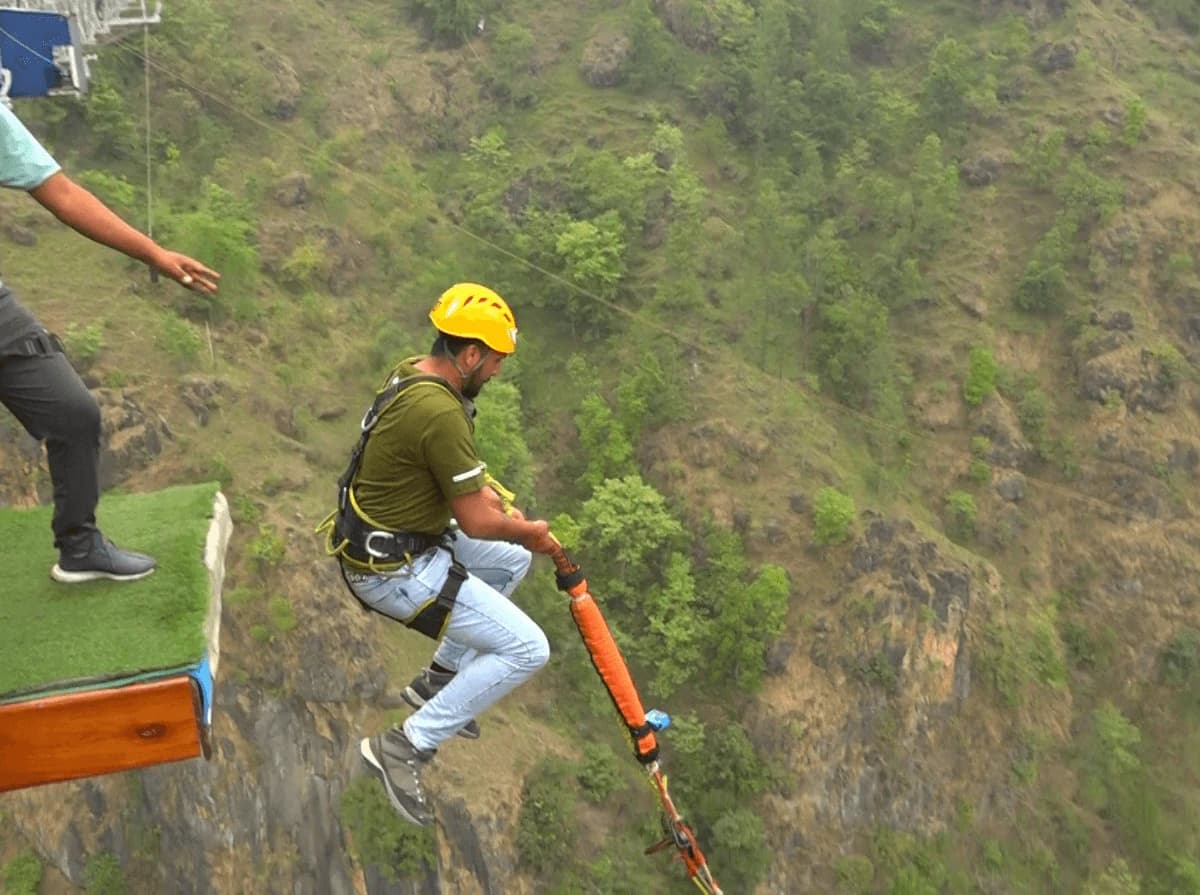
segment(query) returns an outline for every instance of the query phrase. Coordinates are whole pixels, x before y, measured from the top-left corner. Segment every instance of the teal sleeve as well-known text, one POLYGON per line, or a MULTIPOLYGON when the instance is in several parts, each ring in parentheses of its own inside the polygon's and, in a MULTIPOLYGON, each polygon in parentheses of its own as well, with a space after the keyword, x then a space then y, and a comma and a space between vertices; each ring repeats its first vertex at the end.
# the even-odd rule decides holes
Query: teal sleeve
POLYGON ((0 186, 28 191, 36 188, 62 169, 6 104, 0 103, 0 186))

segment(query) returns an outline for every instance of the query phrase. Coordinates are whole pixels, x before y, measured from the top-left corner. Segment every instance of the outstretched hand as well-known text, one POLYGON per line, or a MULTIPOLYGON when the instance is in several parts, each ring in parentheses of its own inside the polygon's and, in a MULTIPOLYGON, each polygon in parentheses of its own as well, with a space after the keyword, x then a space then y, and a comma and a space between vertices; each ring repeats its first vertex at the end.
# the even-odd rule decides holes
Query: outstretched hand
POLYGON ((154 266, 159 272, 192 290, 209 294, 217 292, 220 274, 198 261, 180 253, 165 249, 154 261, 154 266))

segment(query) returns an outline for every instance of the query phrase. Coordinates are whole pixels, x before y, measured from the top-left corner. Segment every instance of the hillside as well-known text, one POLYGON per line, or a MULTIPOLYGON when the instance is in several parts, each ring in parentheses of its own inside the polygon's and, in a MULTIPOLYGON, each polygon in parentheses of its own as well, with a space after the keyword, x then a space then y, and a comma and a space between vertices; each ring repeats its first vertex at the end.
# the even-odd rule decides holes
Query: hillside
MULTIPOLYGON (((545 672, 482 719, 483 741, 446 743, 433 780, 441 824, 435 841, 396 826, 358 768, 356 737, 400 716, 394 694, 429 655, 425 641, 355 609, 315 536, 373 387, 396 357, 428 348, 427 309, 444 286, 465 278, 494 285, 521 321, 521 349, 481 399, 480 440, 490 464, 577 551, 648 700, 676 716, 663 753, 674 791, 727 893, 1200 892, 1200 537, 1196 500, 1200 461, 1200 279, 1195 268, 1200 215, 1200 18, 1189 1, 629 0, 605 3, 168 0, 148 53, 154 222, 158 238, 223 270, 221 294, 200 300, 62 229, 19 193, 4 196, 3 280, 64 340, 104 408, 104 487, 133 491, 218 479, 234 510, 213 761, 25 792, 0 799, 0 860, 44 867, 43 893, 122 885, 128 892, 691 892, 680 866, 640 855, 660 835, 653 805, 551 579, 542 565, 515 597, 546 627, 555 654, 545 672)), ((71 173, 141 226, 147 219, 142 39, 106 48, 86 104, 27 101, 15 109, 71 173)), ((0 412, 0 502, 25 507, 51 496, 36 444, 0 412)))

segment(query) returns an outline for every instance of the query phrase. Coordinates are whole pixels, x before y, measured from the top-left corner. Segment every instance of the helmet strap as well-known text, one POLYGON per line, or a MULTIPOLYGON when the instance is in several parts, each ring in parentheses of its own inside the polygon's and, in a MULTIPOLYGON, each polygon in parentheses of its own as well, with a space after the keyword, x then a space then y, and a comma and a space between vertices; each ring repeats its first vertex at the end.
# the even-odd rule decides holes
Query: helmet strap
POLYGON ((484 349, 483 354, 478 363, 468 370, 464 370, 460 365, 456 356, 451 356, 451 362, 461 378, 462 385, 465 387, 467 383, 475 373, 479 371, 487 360, 490 349, 484 349))

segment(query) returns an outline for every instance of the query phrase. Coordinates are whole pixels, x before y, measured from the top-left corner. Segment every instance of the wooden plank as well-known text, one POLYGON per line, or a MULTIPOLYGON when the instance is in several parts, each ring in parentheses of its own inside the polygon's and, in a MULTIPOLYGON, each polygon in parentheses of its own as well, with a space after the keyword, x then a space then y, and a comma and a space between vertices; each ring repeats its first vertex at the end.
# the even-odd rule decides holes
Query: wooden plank
POLYGON ((61 695, 0 706, 0 792, 30 786, 109 773, 200 756, 200 699, 197 686, 187 675, 134 685, 61 695))

